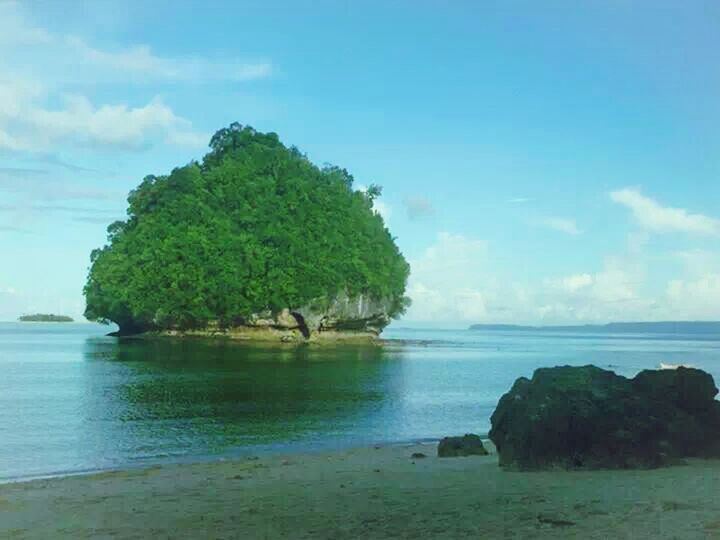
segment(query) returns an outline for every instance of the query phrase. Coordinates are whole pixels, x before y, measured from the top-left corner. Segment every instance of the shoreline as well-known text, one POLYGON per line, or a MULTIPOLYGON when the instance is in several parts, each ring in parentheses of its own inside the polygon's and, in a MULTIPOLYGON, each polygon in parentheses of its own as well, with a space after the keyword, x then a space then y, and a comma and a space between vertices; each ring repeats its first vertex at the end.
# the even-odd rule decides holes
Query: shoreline
MULTIPOLYGON (((227 463, 242 461, 246 459, 301 456, 309 456, 327 453, 337 453, 351 450, 366 449, 424 447, 431 446, 435 448, 440 438, 420 438, 407 440, 373 442, 361 445, 349 443, 345 444, 311 445, 274 445, 246 447, 225 454, 209 455, 193 455, 179 456, 175 459, 152 459, 142 462, 119 464, 115 466, 44 472, 22 475, 0 477, 0 490, 3 486, 43 480, 50 480, 90 476, 97 474, 114 473, 123 473, 158 467, 189 466, 200 464, 227 463)), ((487 433, 480 436, 486 445, 493 443, 487 439, 487 433)))
POLYGON ((172 330, 150 331, 135 333, 111 332, 106 336, 127 339, 178 339, 221 340, 249 344, 291 346, 314 345, 382 345, 383 340, 380 335, 370 332, 344 331, 331 331, 315 332, 306 337, 298 331, 269 328, 237 327, 225 330, 214 329, 208 330, 172 330))
POLYGON ((437 459, 434 444, 344 449, 337 451, 266 456, 204 463, 176 464, 0 485, 0 538, 86 538, 103 537, 142 538, 150 536, 181 538, 453 538, 470 537, 499 538, 720 538, 720 460, 689 460, 686 465, 650 470, 507 472, 498 468, 496 455, 437 459), (414 452, 426 453, 426 458, 412 458, 414 452))
POLYGON ((304 346, 317 347, 404 347, 408 346, 425 347, 444 344, 442 340, 426 339, 387 338, 381 335, 337 332, 326 332, 319 334, 321 338, 282 340, 276 334, 271 337, 261 337, 260 333, 249 336, 243 333, 194 331, 183 332, 173 331, 150 331, 136 334, 124 334, 117 332, 111 332, 103 335, 123 340, 140 340, 197 341, 213 343, 230 343, 261 347, 299 348, 304 346))

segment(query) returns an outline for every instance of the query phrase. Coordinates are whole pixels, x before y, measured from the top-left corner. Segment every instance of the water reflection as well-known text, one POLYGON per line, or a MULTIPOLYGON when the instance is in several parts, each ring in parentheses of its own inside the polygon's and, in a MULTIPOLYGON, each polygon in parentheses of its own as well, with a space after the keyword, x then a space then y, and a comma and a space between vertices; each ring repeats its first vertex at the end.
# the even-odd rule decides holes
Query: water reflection
POLYGON ((297 443, 315 447, 332 444, 335 439, 351 437, 358 424, 367 425, 373 415, 380 414, 387 394, 399 392, 401 362, 391 362, 398 353, 375 346, 280 347, 251 345, 229 341, 157 339, 88 339, 85 344, 85 427, 88 445, 101 457, 103 467, 115 461, 160 459, 175 456, 217 455, 297 443))
POLYGON ((519 376, 530 376, 537 367, 563 364, 608 366, 626 377, 664 363, 688 363, 708 371, 720 382, 720 349, 717 341, 646 338, 642 336, 586 336, 583 340, 552 335, 434 331, 388 333, 386 337, 434 340, 430 342, 398 342, 388 347, 263 347, 234 342, 207 340, 122 340, 103 336, 107 329, 91 325, 29 325, 0 322, 0 478, 177 460, 261 452, 268 449, 305 450, 325 447, 364 445, 379 441, 401 441, 473 432, 486 433, 497 401, 519 376))

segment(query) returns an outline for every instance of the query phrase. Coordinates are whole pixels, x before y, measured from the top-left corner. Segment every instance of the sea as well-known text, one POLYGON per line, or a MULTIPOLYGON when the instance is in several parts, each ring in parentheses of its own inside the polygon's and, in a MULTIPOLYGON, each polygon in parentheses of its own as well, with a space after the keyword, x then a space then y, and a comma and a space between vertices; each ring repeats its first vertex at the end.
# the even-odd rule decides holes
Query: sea
POLYGON ((630 378, 641 370, 658 368, 660 364, 686 364, 706 370, 720 382, 720 335, 622 334, 571 332, 441 330, 393 328, 384 331, 384 345, 273 346, 204 339, 139 339, 108 337, 109 327, 91 324, 0 323, 0 482, 181 462, 230 459, 269 453, 313 452, 360 446, 429 442, 445 436, 468 433, 487 434, 497 402, 519 376, 530 377, 538 367, 593 364, 630 378))

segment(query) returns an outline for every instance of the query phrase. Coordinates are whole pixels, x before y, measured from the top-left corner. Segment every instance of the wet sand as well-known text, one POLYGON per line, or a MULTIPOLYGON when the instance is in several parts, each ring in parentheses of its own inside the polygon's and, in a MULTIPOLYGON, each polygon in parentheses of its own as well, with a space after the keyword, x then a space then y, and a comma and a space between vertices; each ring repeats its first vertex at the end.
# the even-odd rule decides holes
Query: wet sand
POLYGON ((541 472, 537 473, 504 472, 498 468, 496 456, 437 459, 434 446, 424 446, 369 448, 334 452, 178 465, 0 485, 0 538, 213 538, 217 539, 292 538, 364 539, 387 538, 683 538, 720 538, 720 460, 689 460, 687 465, 648 471, 541 472), (428 458, 410 458, 414 452, 426 453, 428 458))

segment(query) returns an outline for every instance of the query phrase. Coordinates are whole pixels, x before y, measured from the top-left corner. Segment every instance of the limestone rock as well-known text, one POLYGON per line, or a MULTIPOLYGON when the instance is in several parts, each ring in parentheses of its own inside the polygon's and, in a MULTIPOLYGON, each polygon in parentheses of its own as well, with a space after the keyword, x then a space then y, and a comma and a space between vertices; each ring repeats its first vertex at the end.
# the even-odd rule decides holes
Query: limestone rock
POLYGON ((325 337, 335 340, 347 336, 361 336, 376 337, 390 321, 390 302, 366 297, 362 295, 351 297, 342 292, 330 300, 319 300, 308 305, 293 309, 286 308, 275 314, 264 312, 250 317, 244 324, 249 327, 266 327, 285 333, 289 331, 294 339, 316 340, 325 337))
MULTIPOLYGON (((331 299, 319 299, 307 305, 296 308, 285 308, 277 312, 266 310, 252 315, 228 328, 220 326, 212 322, 205 327, 186 330, 180 329, 167 329, 157 332, 166 335, 226 336, 233 339, 253 341, 303 342, 310 341, 365 341, 377 338, 384 328, 391 321, 390 313, 393 304, 390 299, 378 299, 360 295, 352 297, 345 292, 341 292, 331 299)), ((163 325, 156 323, 159 328, 163 325)))
POLYGON ((296 314, 302 317, 310 333, 332 330, 343 331, 364 331, 378 335, 390 321, 389 311, 390 307, 390 302, 386 300, 370 298, 363 295, 352 297, 348 296, 346 292, 342 292, 327 302, 317 302, 297 309, 296 314))

